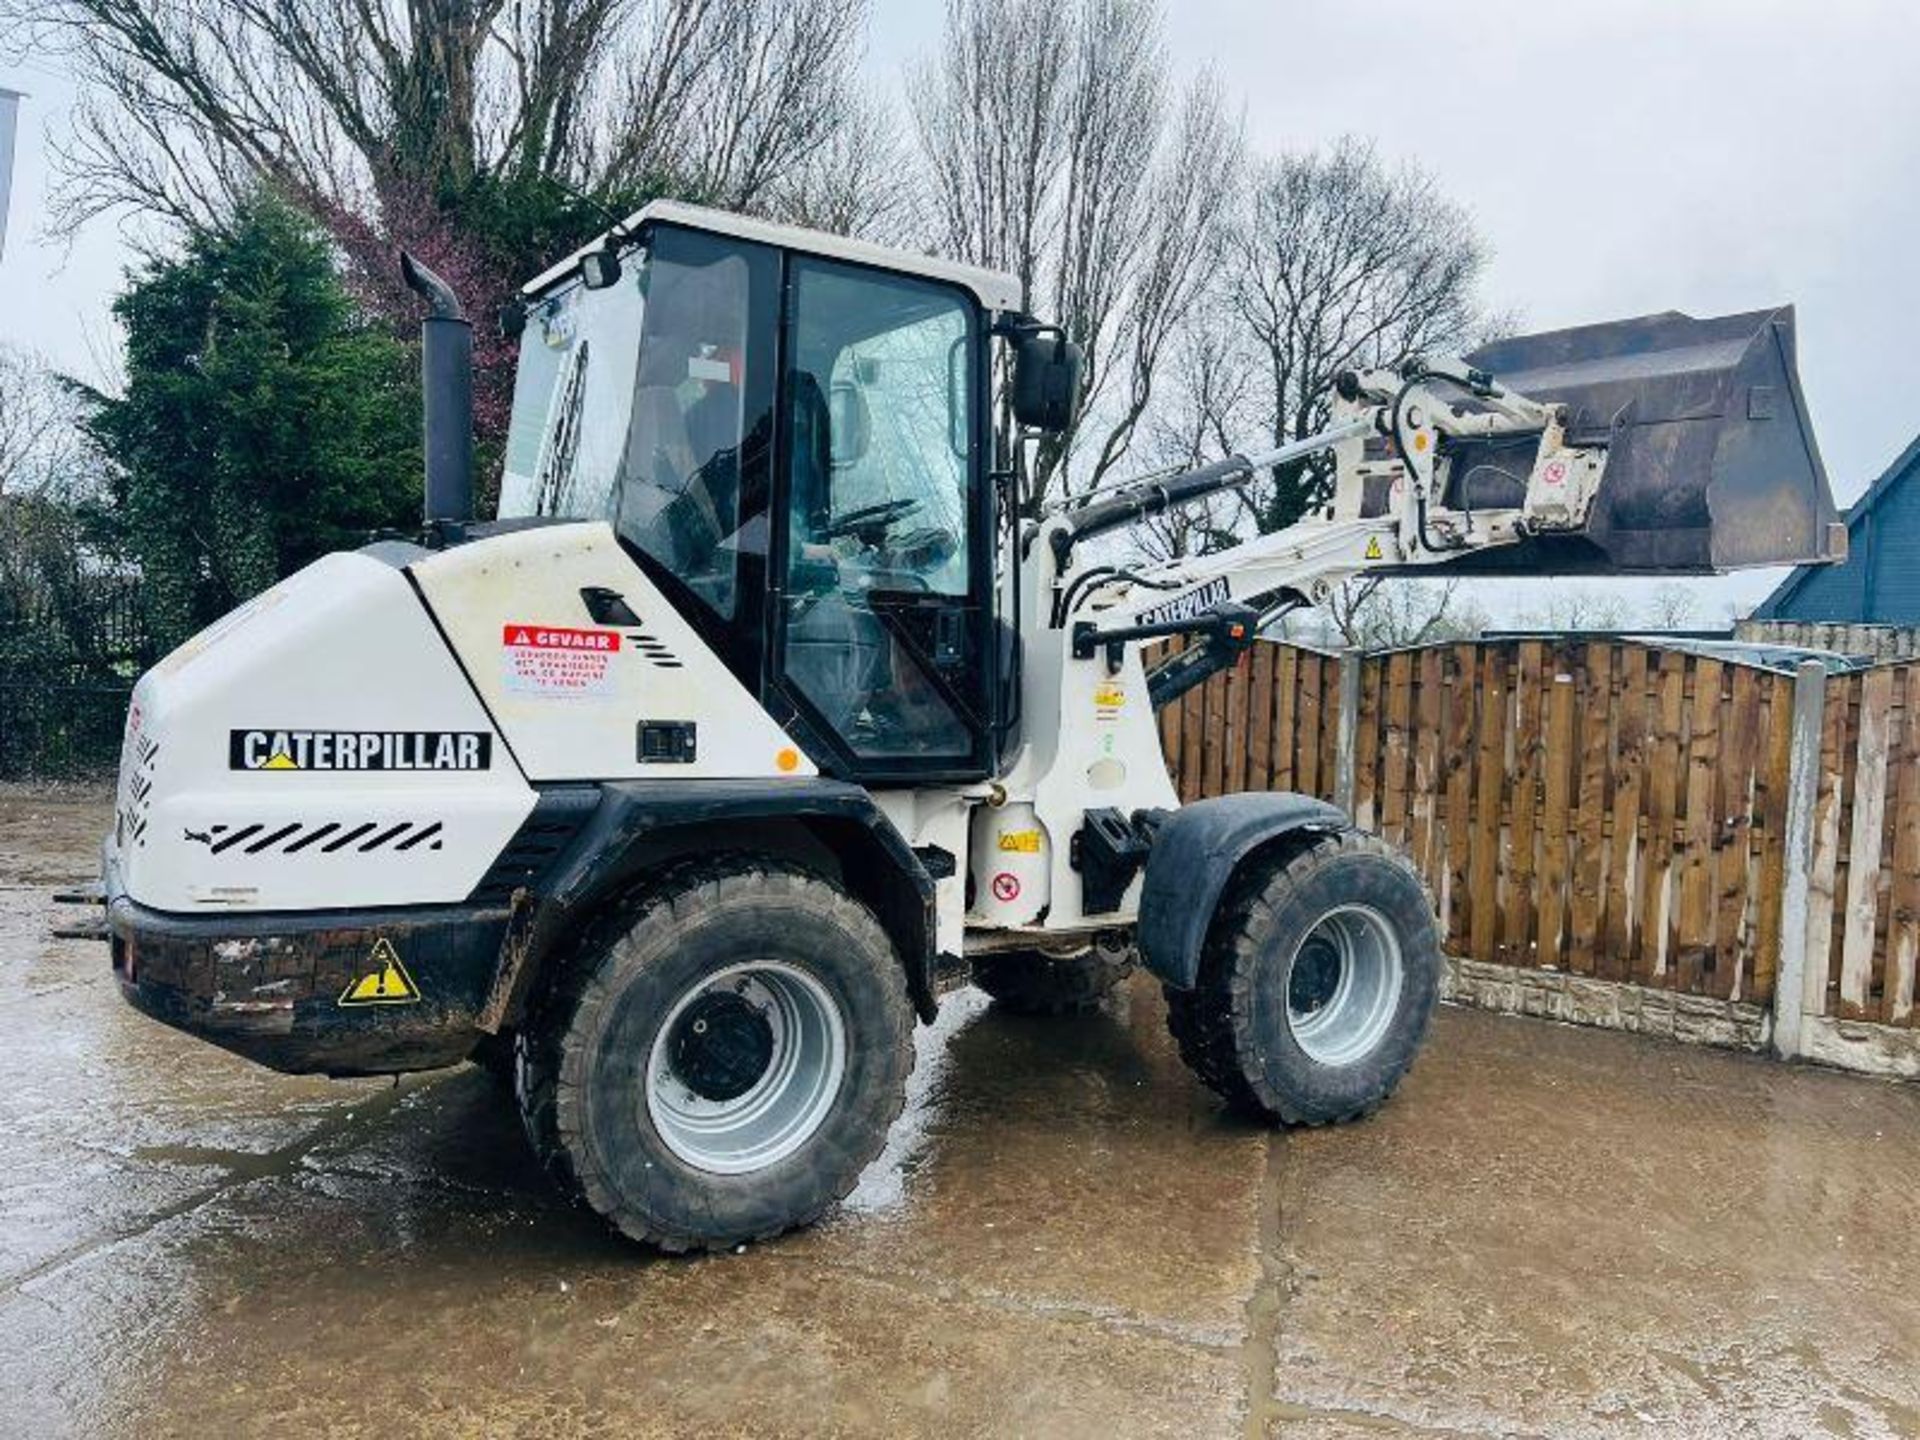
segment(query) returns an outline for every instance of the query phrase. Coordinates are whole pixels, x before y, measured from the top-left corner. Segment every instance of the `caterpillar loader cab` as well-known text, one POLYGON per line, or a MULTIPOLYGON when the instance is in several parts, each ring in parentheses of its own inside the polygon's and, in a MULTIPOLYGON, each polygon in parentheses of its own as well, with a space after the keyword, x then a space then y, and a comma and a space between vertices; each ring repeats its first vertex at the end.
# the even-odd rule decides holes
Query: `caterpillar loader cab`
POLYGON ((576 268, 528 294, 501 516, 602 519, 648 580, 820 770, 864 783, 981 779, 995 771, 1000 699, 994 606, 996 505, 989 420, 990 328, 1017 298, 1005 277, 935 265, 915 274, 792 249, 776 227, 707 217, 694 229, 681 207, 657 206, 610 258, 603 288, 589 288, 576 268))
POLYGON ((536 278, 501 318, 520 355, 497 518, 471 519, 469 324, 447 287, 409 260, 408 277, 426 300, 427 522, 419 538, 331 556, 264 593, 167 657, 135 689, 103 879, 114 967, 128 1000, 166 1021, 283 1070, 381 1074, 477 1059, 511 1078, 529 1137, 561 1184, 631 1237, 668 1249, 730 1245, 808 1222, 851 1189, 903 1104, 914 1019, 932 1019, 942 989, 971 977, 1006 1006, 1046 1012, 1093 1004, 1137 962, 1165 986, 1171 1030, 1197 1077, 1238 1107, 1283 1124, 1351 1120, 1383 1102, 1415 1057, 1436 999, 1441 960, 1432 904, 1408 863, 1316 797, 1259 793, 1179 805, 1160 752, 1154 709, 1242 657, 1266 622, 1368 569, 1683 569, 1835 559, 1841 538, 1794 376, 1790 310, 1697 323, 1678 316, 1502 344, 1560 393, 1523 394, 1481 363, 1426 357, 1339 377, 1328 429, 1264 452, 1106 488, 1022 520, 1004 483, 1026 434, 1071 423, 1080 357, 1004 275, 761 221, 661 202, 536 278), (1251 481, 1275 463, 1330 455, 1326 504, 1290 530, 1154 565, 1125 539, 1141 518, 1251 481), (1632 544, 1633 516, 1685 513, 1687 545, 1632 544), (1146 647, 1169 636, 1185 644, 1149 670, 1146 647))

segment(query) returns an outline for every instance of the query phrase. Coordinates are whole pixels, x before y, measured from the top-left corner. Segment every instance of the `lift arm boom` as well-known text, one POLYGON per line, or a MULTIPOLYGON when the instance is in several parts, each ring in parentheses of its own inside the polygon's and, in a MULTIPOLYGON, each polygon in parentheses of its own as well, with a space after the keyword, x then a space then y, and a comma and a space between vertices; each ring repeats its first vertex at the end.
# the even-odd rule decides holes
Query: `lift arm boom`
POLYGON ((1267 469, 1328 450, 1336 455, 1336 480, 1329 502, 1293 526, 1222 549, 1113 573, 1081 588, 1066 608, 1099 610, 1103 633, 1114 627, 1168 634, 1229 606, 1249 609, 1261 619, 1286 608, 1323 602, 1339 582, 1368 569, 1402 572, 1455 563, 1466 553, 1513 545, 1529 536, 1579 532, 1589 515, 1605 465, 1604 448, 1569 444, 1560 410, 1503 390, 1480 371, 1451 361, 1343 376, 1332 423, 1319 433, 1254 456, 1237 456, 1191 472, 1122 489, 1062 515, 1048 534, 1064 597, 1071 585, 1074 552, 1085 540, 1247 483, 1267 469), (1523 503, 1475 512, 1446 504, 1446 453, 1450 442, 1462 438, 1508 441, 1531 458, 1523 503))
POLYGON ((1669 314, 1500 341, 1467 358, 1411 358, 1398 367, 1338 376, 1330 425, 1319 433, 1267 451, 1103 492, 1053 518, 1048 537, 1059 596, 1054 622, 1070 625, 1079 610, 1100 610, 1102 625, 1165 633, 1164 625, 1239 605, 1263 619, 1282 609, 1324 602, 1338 583, 1360 572, 1406 573, 1438 568, 1484 573, 1700 574, 1754 565, 1831 562, 1845 557, 1845 540, 1807 420, 1795 366, 1791 309, 1703 320, 1669 314), (1208 553, 1073 580, 1074 552, 1085 540, 1247 483, 1271 467, 1329 450, 1336 460, 1332 495, 1296 525, 1208 553))

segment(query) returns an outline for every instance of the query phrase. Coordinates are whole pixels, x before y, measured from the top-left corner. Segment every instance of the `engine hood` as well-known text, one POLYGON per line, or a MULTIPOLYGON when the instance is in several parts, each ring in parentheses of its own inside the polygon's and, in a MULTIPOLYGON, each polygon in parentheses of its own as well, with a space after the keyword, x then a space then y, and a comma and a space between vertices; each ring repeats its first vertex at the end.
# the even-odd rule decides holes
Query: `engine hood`
POLYGON ((121 889, 139 904, 165 912, 317 910, 460 901, 467 897, 534 806, 534 793, 403 571, 375 551, 326 556, 187 641, 140 679, 128 711, 114 824, 104 855, 121 889))

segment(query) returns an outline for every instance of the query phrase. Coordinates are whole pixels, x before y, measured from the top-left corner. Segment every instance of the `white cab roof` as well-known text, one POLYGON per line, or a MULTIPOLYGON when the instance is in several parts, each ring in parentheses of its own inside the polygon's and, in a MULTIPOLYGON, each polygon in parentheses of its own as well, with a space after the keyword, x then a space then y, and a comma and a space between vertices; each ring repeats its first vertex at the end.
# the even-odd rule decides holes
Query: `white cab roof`
MULTIPOLYGON (((1024 304, 1017 279, 1011 274, 925 256, 914 252, 814 230, 673 201, 659 200, 647 205, 626 220, 620 228, 630 233, 646 222, 659 221, 953 283, 968 289, 989 310, 1020 310, 1024 304)), ((598 237, 524 286, 522 293, 531 297, 574 271, 581 256, 604 243, 598 237)))

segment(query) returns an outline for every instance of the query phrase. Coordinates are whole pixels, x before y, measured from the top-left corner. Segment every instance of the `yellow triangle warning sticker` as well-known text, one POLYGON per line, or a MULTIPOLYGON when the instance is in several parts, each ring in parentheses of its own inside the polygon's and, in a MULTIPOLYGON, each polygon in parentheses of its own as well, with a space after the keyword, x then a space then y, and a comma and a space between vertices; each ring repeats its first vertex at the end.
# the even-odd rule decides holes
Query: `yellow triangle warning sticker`
POLYGON ((1373 536, 1369 541, 1363 557, 1367 560, 1379 560, 1385 557, 1378 536, 1373 536))
POLYGON ((337 1003, 341 1006, 414 1003, 421 999, 421 994, 390 942, 383 937, 377 940, 369 956, 365 969, 343 991, 337 1003))

